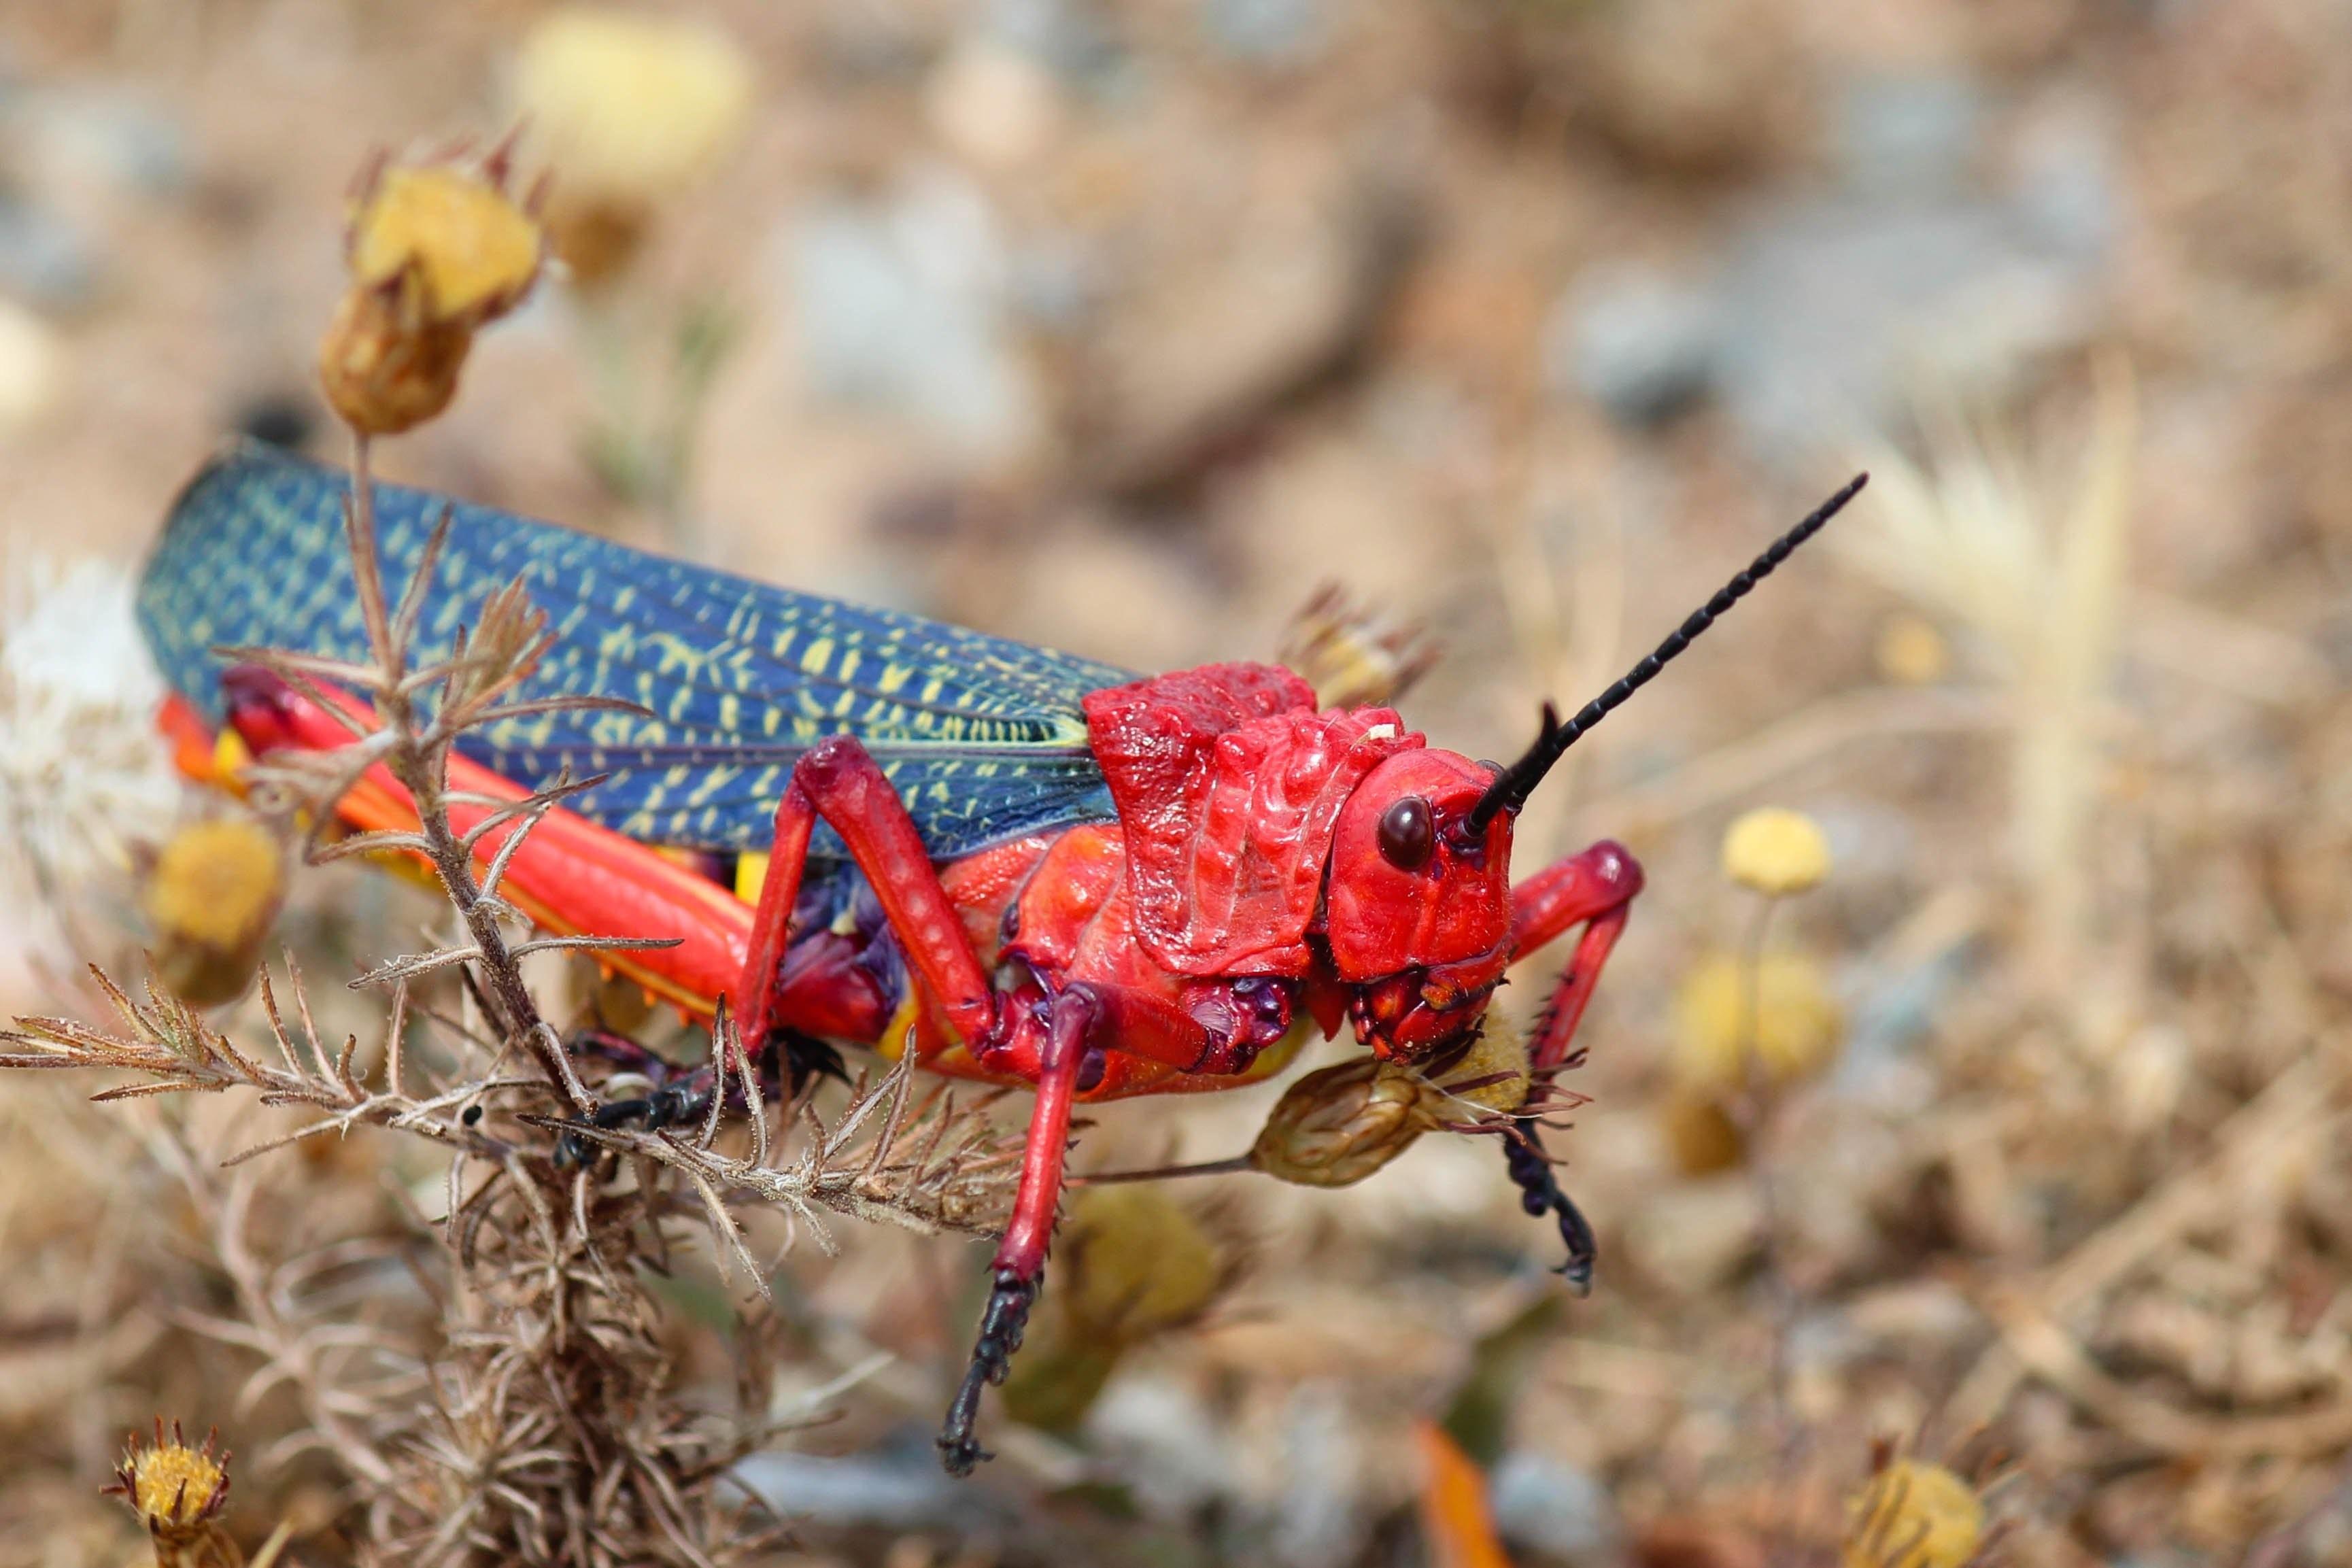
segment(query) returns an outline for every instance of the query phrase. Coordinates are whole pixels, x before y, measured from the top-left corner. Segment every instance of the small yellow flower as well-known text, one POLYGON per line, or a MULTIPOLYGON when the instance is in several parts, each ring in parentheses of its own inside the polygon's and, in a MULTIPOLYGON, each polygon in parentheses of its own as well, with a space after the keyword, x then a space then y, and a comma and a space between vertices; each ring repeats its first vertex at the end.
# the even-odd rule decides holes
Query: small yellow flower
POLYGON ((1294 1084, 1276 1104, 1253 1146, 1249 1159, 1255 1167, 1286 1183, 1336 1188, 1362 1181, 1392 1161, 1433 1124, 1431 1086, 1416 1073, 1368 1056, 1309 1074, 1294 1084))
POLYGON ((452 399, 476 331, 520 305, 539 277, 545 245, 540 223, 507 191, 507 160, 502 149, 474 165, 395 166, 374 176, 354 204, 346 247, 352 280, 320 348, 322 389, 339 416, 362 435, 394 435, 436 417, 452 399))
POLYGON ((1678 988, 1674 1004, 1676 1039, 1672 1068, 1678 1087, 1695 1095, 1736 1093, 1747 1086, 1746 1051, 1753 1048, 1759 1067, 1769 1082, 1786 1084, 1815 1077, 1833 1063, 1842 1037, 1843 1015, 1820 964, 1799 953, 1771 952, 1758 959, 1752 977, 1738 956, 1719 952, 1701 961, 1678 988))
POLYGON ((1876 662, 1883 676, 1898 685, 1927 686, 1941 680, 1948 671, 1950 660, 1948 646, 1942 633, 1929 621, 1915 614, 1900 613, 1889 618, 1881 629, 1875 647, 1876 662))
POLYGON ((708 172, 741 137, 753 99, 753 74, 745 55, 725 36, 690 20, 575 5, 554 9, 535 25, 521 46, 514 100, 534 144, 550 162, 555 176, 549 219, 556 247, 577 282, 591 287, 617 272, 634 254, 656 204, 708 172))
POLYGON ((1765 807, 1745 813, 1732 824, 1722 843, 1722 865, 1727 878, 1769 897, 1782 897, 1808 890, 1826 879, 1832 865, 1828 841, 1816 822, 1803 814, 1783 808, 1765 807))
POLYGON ((352 230, 349 261, 354 281, 364 289, 398 284, 413 268, 422 296, 418 303, 425 320, 477 325, 512 308, 529 290, 540 269, 542 240, 539 226, 498 186, 457 168, 445 166, 395 167, 383 175, 358 210, 352 230))
POLYGON ((286 871, 280 846, 269 832, 247 817, 228 817, 185 826, 164 846, 146 880, 142 901, 157 936, 154 957, 158 976, 175 995, 202 1006, 219 1005, 241 994, 255 971, 285 891, 286 871))
POLYGON ((1944 1466, 1916 1460, 1900 1460, 1887 1466, 1848 1501, 1848 1525, 1842 1553, 1843 1568, 1962 1568, 1981 1546, 1986 1522, 1983 1502, 1968 1482, 1944 1466))
POLYGON ((168 1440, 159 1415, 152 1445, 131 1438, 108 1493, 122 1496, 142 1520, 152 1539, 167 1546, 184 1547, 205 1536, 226 1503, 229 1489, 228 1456, 217 1449, 217 1432, 208 1435, 201 1449, 187 1446, 178 1422, 173 1422, 168 1440))

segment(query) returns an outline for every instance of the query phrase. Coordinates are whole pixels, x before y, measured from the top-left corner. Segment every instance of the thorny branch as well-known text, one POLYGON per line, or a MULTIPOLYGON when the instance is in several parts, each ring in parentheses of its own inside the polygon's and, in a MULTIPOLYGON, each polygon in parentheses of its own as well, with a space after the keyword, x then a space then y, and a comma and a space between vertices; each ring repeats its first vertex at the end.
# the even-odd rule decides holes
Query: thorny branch
POLYGON ((829 1121, 807 1093, 773 1108, 721 1008, 710 1061, 723 1065, 694 1134, 589 1123, 595 1102, 522 975, 518 960, 536 951, 656 946, 642 939, 515 936, 520 915, 498 891, 520 842, 557 804, 593 783, 563 780, 515 802, 459 797, 446 787, 452 745, 482 723, 591 702, 516 698, 551 643, 517 582, 491 595, 446 655, 419 666, 411 652, 450 523, 445 512, 396 605, 384 593, 363 439, 345 524, 373 660, 365 666, 269 649, 229 650, 305 693, 352 733, 347 747, 265 759, 247 772, 257 798, 309 816, 313 862, 390 850, 429 862, 463 929, 453 944, 374 964, 352 984, 389 994, 381 1050, 322 1036, 289 954, 283 989, 264 974, 257 994, 266 1037, 255 1050, 157 985, 142 1001, 99 973, 111 1024, 27 1017, 0 1037, 0 1068, 94 1069, 128 1076, 96 1100, 238 1091, 311 1116, 227 1157, 230 1167, 302 1141, 371 1127, 411 1133, 448 1152, 444 1209, 383 1245, 427 1290, 438 1327, 399 1329, 340 1321, 303 1283, 355 1258, 352 1242, 281 1260, 263 1256, 247 1221, 260 1180, 248 1165, 225 1179, 208 1173, 174 1134, 167 1154, 205 1216, 236 1315, 183 1321, 260 1357, 247 1396, 289 1386, 306 1408, 308 1436, 342 1468, 364 1513, 363 1538, 383 1561, 713 1564, 759 1546, 716 1485, 736 1460, 773 1437, 760 1333, 747 1331, 740 1406, 731 1415, 694 1408, 677 1395, 661 1309, 646 1280, 674 1269, 676 1235, 707 1223, 714 1261, 763 1296, 773 1264, 755 1259, 740 1216, 764 1207, 832 1250, 822 1212, 929 1230, 988 1228, 1013 1183, 1019 1152, 983 1116, 993 1095, 962 1105, 941 1085, 919 1093, 907 1066, 857 1084, 829 1121), (415 828, 330 839, 337 802, 380 765, 415 804, 415 828), (454 973, 477 1000, 493 1037, 478 1038, 429 999, 454 973), (450 1037, 456 1068, 413 1059, 408 1036, 414 1024, 450 1037), (499 1072, 516 1051, 538 1063, 528 1077, 499 1072), (452 804, 488 815, 459 831, 452 804))

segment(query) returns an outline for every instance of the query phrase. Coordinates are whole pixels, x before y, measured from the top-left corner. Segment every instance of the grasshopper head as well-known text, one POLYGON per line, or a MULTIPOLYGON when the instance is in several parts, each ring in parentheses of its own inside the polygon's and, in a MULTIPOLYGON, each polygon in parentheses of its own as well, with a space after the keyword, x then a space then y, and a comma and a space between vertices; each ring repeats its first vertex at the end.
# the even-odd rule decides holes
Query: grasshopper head
POLYGON ((1474 828, 1472 815, 1495 779, 1491 767, 1443 750, 1413 749, 1381 761, 1349 798, 1337 821, 1326 884, 1326 933, 1336 975, 1351 992, 1350 1009, 1359 1037, 1383 1058, 1419 1061, 1470 1037, 1511 955, 1512 913, 1509 864, 1513 816, 1506 812, 1474 828))

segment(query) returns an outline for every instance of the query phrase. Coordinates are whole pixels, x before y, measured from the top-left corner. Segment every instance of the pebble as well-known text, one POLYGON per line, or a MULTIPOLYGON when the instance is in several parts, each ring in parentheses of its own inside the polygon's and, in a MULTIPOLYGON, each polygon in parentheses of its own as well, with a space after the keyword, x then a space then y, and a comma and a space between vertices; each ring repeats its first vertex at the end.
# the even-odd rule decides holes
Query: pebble
POLYGON ((61 312, 74 310, 89 303, 96 291, 99 266, 95 250, 77 226, 51 210, 0 194, 0 289, 40 310, 61 312))
POLYGON ((1589 1472, 1522 1448, 1505 1454, 1490 1475, 1490 1500, 1498 1532, 1507 1540, 1543 1556, 1577 1562, 1612 1559, 1622 1551, 1624 1529, 1607 1488, 1589 1472))
POLYGON ((1003 321, 1007 270, 991 209, 983 195, 961 175, 941 169, 915 177, 879 199, 835 197, 807 206, 792 222, 786 238, 789 286, 796 306, 800 361, 808 388, 822 397, 889 409, 928 428, 951 448, 975 458, 1003 454, 1034 437, 1041 421, 1039 392, 1003 321))
POLYGON ((1754 453, 1769 462, 1790 467, 1898 423, 1923 389, 1945 398, 1998 399, 2039 361, 2088 342, 2103 320, 2100 279, 2117 225, 2116 171, 2096 116, 2066 104, 2029 121, 2008 186, 1989 182, 1981 167, 1981 90, 1962 78, 1864 77, 1843 90, 1837 124, 1838 190, 1771 198, 1735 228, 1721 294, 1723 340, 1715 384, 1754 453))
POLYGON ((9 124, 33 175, 47 187, 64 189, 95 187, 112 196, 169 196, 185 189, 190 174, 184 131, 176 122, 130 92, 106 88, 68 88, 36 93, 10 109, 9 124))
POLYGON ((932 129, 951 150, 978 167, 1010 171, 1034 159, 1053 142, 1065 122, 1059 88, 1052 73, 1031 54, 988 37, 970 38, 950 51, 934 70, 925 89, 924 108, 932 129))
POLYGON ((1240 1479, 1230 1458, 1230 1434, 1197 1395, 1178 1382, 1145 1373, 1129 1373, 1114 1378, 1087 1415, 1085 1430, 1089 1444, 1114 1460, 1147 1509, 1161 1518, 1181 1517, 1238 1490, 1240 1479))
POLYGON ((1555 392, 1577 392, 1590 397, 1628 426, 1654 425, 1683 410, 1705 393, 1714 374, 1721 350, 1720 314, 1708 292, 1638 264, 1595 268, 1576 281, 1554 306, 1544 331, 1544 360, 1548 381, 1555 392))
POLYGON ((1223 54, 1241 63, 1263 69, 1294 69, 1312 63, 1324 50, 1329 27, 1321 0, 1198 0, 1205 36, 1223 54))
POLYGON ((1979 91, 1966 79, 1950 76, 1865 76, 1846 84, 1837 118, 1838 149, 1851 189, 1897 199, 1916 200, 1950 195, 1962 188, 1978 147, 1982 108, 1979 91))
POLYGON ((988 1489, 961 1483, 944 1475, 932 1445, 911 1438, 867 1452, 833 1458, 777 1450, 751 1456, 736 1467, 734 1478, 780 1516, 834 1525, 865 1525, 894 1530, 986 1527, 996 1515, 988 1489))
POLYGON ((1650 1195, 1626 1226, 1622 1244, 1633 1265, 1675 1294, 1688 1297, 1699 1296, 1728 1281, 1755 1254, 1761 1212, 1755 1191, 1742 1174, 1732 1173, 1701 1182, 1682 1183, 1650 1195))
POLYGON ((1272 1541, 1275 1557, 1287 1568, 1337 1568, 1361 1559, 1368 1522, 1356 1494, 1356 1478, 1361 1467, 1360 1440, 1341 1388, 1328 1382, 1303 1384, 1292 1392, 1284 1413, 1282 1434, 1286 1483, 1272 1541))

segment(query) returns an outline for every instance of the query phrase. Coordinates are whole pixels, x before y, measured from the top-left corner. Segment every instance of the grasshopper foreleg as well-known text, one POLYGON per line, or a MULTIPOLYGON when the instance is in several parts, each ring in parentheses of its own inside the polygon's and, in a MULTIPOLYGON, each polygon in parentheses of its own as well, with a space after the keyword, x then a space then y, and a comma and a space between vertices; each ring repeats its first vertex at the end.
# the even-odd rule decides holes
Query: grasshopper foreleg
MULTIPOLYGON (((1534 875, 1514 889, 1514 957, 1525 957, 1581 923, 1585 929, 1544 1010, 1530 1046, 1529 1071, 1539 1095, 1556 1072, 1576 1064, 1572 1040, 1607 958, 1623 929, 1633 899, 1643 886, 1641 867, 1622 846, 1604 840, 1534 875)), ((1509 1172, 1529 1215, 1553 1215, 1569 1255, 1560 1271, 1579 1296, 1591 1289, 1597 1247, 1591 1226, 1559 1185, 1535 1124, 1525 1121, 1503 1140, 1509 1172)))

